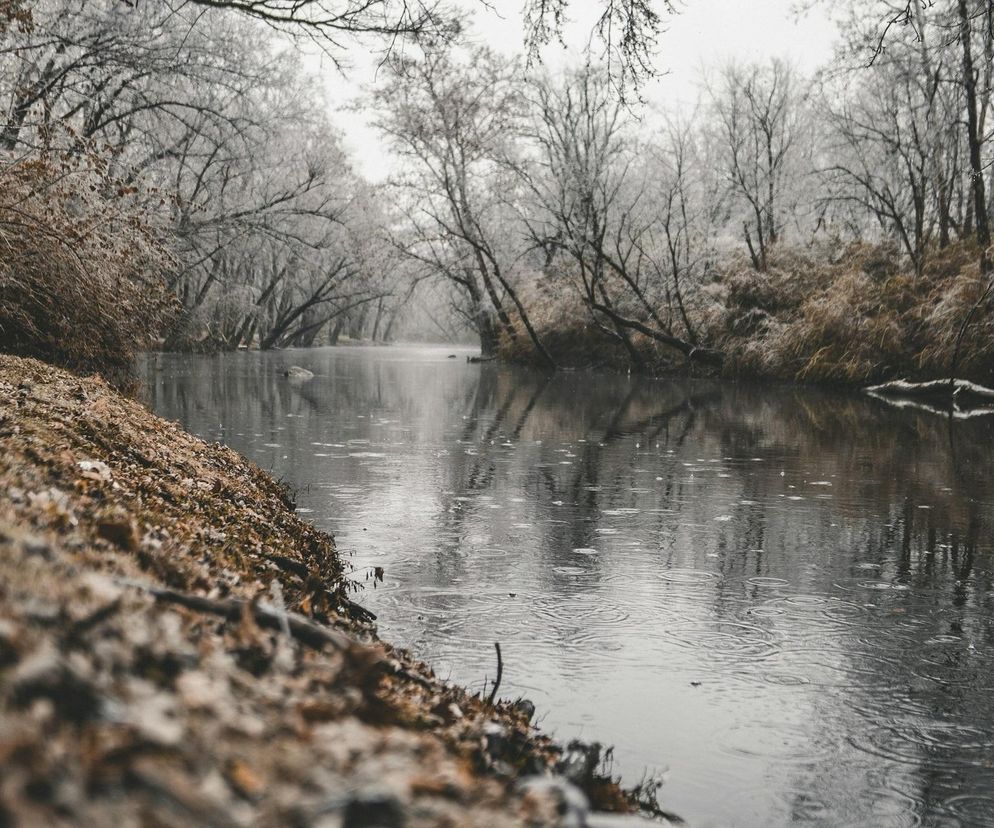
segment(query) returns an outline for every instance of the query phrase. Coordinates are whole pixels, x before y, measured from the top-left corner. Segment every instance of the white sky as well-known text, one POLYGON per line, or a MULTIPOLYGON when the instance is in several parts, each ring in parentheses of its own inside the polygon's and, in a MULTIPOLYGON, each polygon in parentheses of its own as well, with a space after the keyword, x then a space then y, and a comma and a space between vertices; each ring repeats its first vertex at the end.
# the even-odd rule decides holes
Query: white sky
MULTIPOLYGON (((796 0, 683 0, 678 15, 666 16, 667 29, 659 39, 657 67, 666 74, 643 89, 643 96, 654 105, 670 110, 692 106, 699 96, 699 80, 703 71, 733 59, 745 61, 776 57, 786 58, 805 71, 812 71, 829 60, 837 31, 821 5, 801 16, 794 12, 796 0)), ((313 63, 325 80, 336 121, 344 131, 346 144, 361 172, 373 181, 384 178, 389 162, 384 144, 358 111, 344 109, 356 98, 362 86, 374 83, 376 60, 358 46, 345 55, 351 65, 347 78, 315 59, 313 63)), ((508 9, 498 14, 475 2, 476 38, 505 53, 520 52, 523 38, 517 0, 498 1, 493 4, 508 9)), ((549 66, 575 61, 586 41, 599 9, 598 0, 572 0, 566 52, 557 46, 549 46, 542 57, 549 66)))

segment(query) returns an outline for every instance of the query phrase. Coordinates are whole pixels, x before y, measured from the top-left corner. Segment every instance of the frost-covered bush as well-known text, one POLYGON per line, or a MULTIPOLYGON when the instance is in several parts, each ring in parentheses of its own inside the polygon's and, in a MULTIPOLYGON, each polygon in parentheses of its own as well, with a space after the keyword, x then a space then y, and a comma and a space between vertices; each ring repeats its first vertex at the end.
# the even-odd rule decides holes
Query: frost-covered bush
POLYGON ((169 259, 149 229, 133 190, 107 177, 100 159, 91 152, 71 155, 35 154, 27 160, 0 160, 0 351, 39 358, 80 373, 99 373, 119 387, 130 385, 135 352, 151 345, 175 305, 163 278, 169 259))
MULTIPOLYGON (((920 276, 893 248, 854 243, 834 258, 788 254, 786 263, 777 256, 768 273, 760 274, 737 267, 721 275, 720 312, 708 319, 708 334, 723 342, 730 356, 728 371, 803 380, 863 384, 906 375, 927 378, 947 376, 962 323, 982 294, 988 280, 980 277, 975 248, 961 243, 931 254, 920 276)), ((994 319, 990 309, 979 307, 963 341, 958 373, 984 383, 994 377, 994 319)))

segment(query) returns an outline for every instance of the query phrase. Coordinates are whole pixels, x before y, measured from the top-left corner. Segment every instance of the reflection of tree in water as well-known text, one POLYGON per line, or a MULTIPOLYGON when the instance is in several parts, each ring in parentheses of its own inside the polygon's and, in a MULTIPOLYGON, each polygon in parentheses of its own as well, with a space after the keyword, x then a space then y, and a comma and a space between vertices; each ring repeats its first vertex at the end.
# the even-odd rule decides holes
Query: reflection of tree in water
MULTIPOLYGON (((846 530, 828 525, 799 538, 803 542, 842 553, 827 556, 817 579, 807 584, 811 595, 832 594, 834 584, 852 590, 854 603, 874 606, 850 622, 828 630, 808 644, 823 649, 826 660, 838 659, 840 674, 854 676, 842 689, 823 693, 817 689, 817 669, 813 674, 815 686, 806 696, 817 712, 808 717, 812 744, 834 745, 833 760, 790 767, 791 790, 797 791, 792 813, 798 821, 813 806, 808 797, 812 791, 843 792, 830 817, 839 824, 860 818, 858 809, 878 795, 879 779, 865 776, 868 768, 886 769, 891 782, 924 803, 923 813, 934 815, 939 804, 966 791, 987 792, 994 788, 991 770, 974 766, 978 730, 994 748, 994 728, 987 693, 994 683, 994 671, 986 651, 990 644, 991 575, 989 538, 986 551, 978 545, 981 513, 990 509, 974 502, 965 509, 963 524, 950 526, 937 518, 936 510, 919 510, 908 497, 873 518, 850 523, 846 530), (846 734, 857 734, 854 747, 846 739, 846 734)), ((784 528, 774 524, 766 551, 775 555, 799 539, 784 542, 784 528)), ((798 584, 798 569, 786 557, 774 574, 798 584)), ((731 576, 716 591, 739 588, 743 581, 731 576)), ((716 607, 734 614, 735 603, 718 601, 716 607)), ((779 625, 789 646, 790 621, 779 625)))
MULTIPOLYGON (((692 423, 695 406, 714 392, 703 392, 689 399, 681 387, 661 401, 639 383, 631 383, 623 395, 596 399, 576 395, 570 378, 487 370, 482 374, 473 407, 464 417, 459 443, 465 450, 449 454, 451 491, 440 518, 443 536, 465 547, 468 523, 476 525, 491 519, 485 512, 494 496, 507 508, 506 492, 520 490, 528 494, 530 509, 538 514, 537 541, 511 564, 515 567, 528 566, 533 574, 534 588, 541 594, 596 593, 602 562, 598 555, 576 555, 573 550, 594 547, 602 510, 602 492, 619 506, 619 491, 635 487, 629 463, 605 463, 604 454, 636 433, 652 441, 681 418, 692 423), (547 419, 558 419, 567 411, 577 432, 586 436, 560 444, 547 419), (560 465, 564 444, 573 456, 569 465, 560 465), (606 468, 613 478, 604 486, 600 476, 606 468), (584 576, 577 581, 574 577, 579 569, 584 576)), ((544 634, 566 643, 574 640, 584 631, 566 614, 542 616, 544 634)), ((676 440, 684 440, 689 430, 685 422, 673 431, 676 440)), ((458 553, 473 555, 473 549, 461 548, 458 553)))
POLYGON ((814 741, 839 742, 840 750, 834 761, 805 772, 793 772, 795 790, 846 791, 842 806, 832 814, 834 819, 844 819, 847 806, 855 816, 871 796, 890 796, 906 810, 911 805, 928 825, 941 813, 951 817, 950 803, 965 797, 983 810, 959 824, 989 824, 994 815, 994 768, 994 720, 989 701, 994 685, 994 665, 991 660, 992 574, 989 537, 986 548, 978 543, 979 505, 963 530, 937 527, 929 512, 924 517, 907 502, 896 506, 883 533, 866 532, 859 559, 879 566, 877 579, 913 587, 908 591, 883 591, 856 634, 836 643, 840 655, 853 671, 876 673, 871 682, 855 682, 846 690, 848 705, 840 706, 835 700, 812 697, 818 712, 810 718, 814 741), (866 777, 866 767, 877 768, 879 778, 866 777), (845 734, 856 734, 850 745, 845 734))
MULTIPOLYGON (((630 463, 605 463, 605 453, 613 452, 615 443, 640 435, 648 443, 668 432, 674 420, 683 417, 684 423, 677 433, 677 442, 682 442, 694 420, 694 407, 707 401, 713 391, 688 397, 682 387, 675 390, 676 401, 655 398, 638 382, 630 383, 623 396, 577 394, 572 377, 503 375, 502 392, 487 425, 476 427, 479 417, 469 423, 463 439, 477 446, 477 453, 464 477, 466 489, 484 491, 496 484, 495 478, 506 443, 520 441, 527 427, 531 435, 550 435, 549 423, 567 410, 572 417, 574 438, 564 442, 558 440, 528 441, 516 448, 528 469, 520 482, 535 505, 539 506, 548 526, 540 547, 546 557, 543 572, 556 565, 579 565, 571 550, 592 545, 605 496, 617 501, 619 492, 636 487, 630 463), (568 506, 569 521, 553 523, 563 513, 557 506, 568 506), (572 458, 567 465, 560 460, 564 444, 572 458), (608 480, 601 479, 604 472, 611 474, 608 480)), ((599 566, 593 557, 583 560, 585 567, 599 566)))
MULTIPOLYGON (((637 450, 627 452, 628 463, 612 463, 604 458, 614 453, 615 443, 624 442, 637 446, 650 446, 661 440, 664 446, 670 446, 670 428, 676 424, 672 444, 682 446, 695 422, 697 408, 714 400, 717 395, 712 390, 691 394, 686 387, 674 384, 660 400, 636 379, 603 424, 598 423, 574 449, 580 454, 579 461, 561 473, 558 480, 546 465, 540 468, 545 497, 549 502, 560 501, 574 505, 574 517, 566 527, 566 537, 550 537, 547 550, 554 559, 558 553, 593 545, 605 504, 613 508, 637 508, 639 481, 631 472, 637 465, 637 450)), ((663 488, 661 500, 666 501, 677 482, 672 468, 663 488)))
MULTIPOLYGON (((886 653, 894 663, 863 654, 858 637, 851 635, 825 643, 861 674, 884 669, 894 672, 852 689, 862 693, 860 717, 840 727, 837 697, 829 693, 825 713, 811 720, 837 730, 820 739, 830 742, 838 733, 867 727, 866 714, 886 723, 889 710, 902 700, 873 691, 880 684, 911 687, 925 721, 951 724, 919 749, 917 796, 928 814, 940 803, 966 791, 994 791, 991 769, 968 764, 966 771, 948 772, 977 739, 975 727, 985 734, 994 754, 994 727, 986 693, 994 684, 991 660, 974 655, 991 644, 990 595, 991 480, 981 471, 990 468, 991 429, 984 424, 969 440, 958 435, 959 456, 945 455, 942 423, 894 417, 856 399, 825 407, 818 399, 799 407, 744 400, 734 391, 719 404, 702 408, 705 425, 691 436, 692 454, 712 454, 739 459, 758 457, 760 464, 737 476, 740 501, 726 530, 713 534, 710 548, 724 577, 714 587, 715 613, 734 615, 743 605, 724 593, 744 590, 752 603, 762 597, 758 587, 750 586, 749 575, 775 576, 819 594, 831 593, 834 583, 851 577, 853 565, 870 565, 879 582, 912 586, 913 592, 895 591, 866 625, 864 635, 886 643, 890 627, 911 640, 886 653), (842 494, 839 512, 830 507, 805 533, 789 532, 790 517, 770 510, 773 493, 783 487, 777 476, 800 479, 807 469, 830 479, 842 494), (914 675, 927 641, 938 636, 955 636, 961 642, 941 654, 937 677, 926 685, 914 675), (796 553, 807 545, 827 554, 814 578, 802 571, 811 563, 809 555, 796 553), (923 613, 936 623, 907 626, 908 613, 923 613), (925 602, 925 607, 906 606, 907 599, 925 602)), ((797 791, 849 791, 854 803, 866 801, 863 780, 827 786, 810 777, 798 779, 797 791)), ((685 520, 684 504, 669 479, 663 492, 685 520)), ((797 793, 796 817, 811 812, 807 794, 797 793)), ((854 764, 857 778, 865 774, 866 756, 854 764)))

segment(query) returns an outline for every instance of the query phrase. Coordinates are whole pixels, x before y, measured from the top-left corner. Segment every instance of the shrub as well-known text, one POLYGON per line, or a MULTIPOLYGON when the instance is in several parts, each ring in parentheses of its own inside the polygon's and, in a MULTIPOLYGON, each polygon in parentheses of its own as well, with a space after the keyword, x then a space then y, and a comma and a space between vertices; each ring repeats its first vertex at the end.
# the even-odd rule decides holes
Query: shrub
MULTIPOLYGON (((789 266, 775 258, 767 275, 744 271, 740 266, 722 274, 724 313, 710 321, 709 334, 722 341, 731 356, 727 367, 733 372, 811 381, 863 384, 899 377, 936 378, 948 375, 960 326, 987 286, 979 273, 976 247, 962 243, 931 252, 920 277, 892 246, 851 244, 836 258, 790 256, 789 266), (764 313, 760 323, 747 327, 742 321, 756 318, 759 295, 764 313), (750 291, 738 286, 754 284, 750 291)), ((994 376, 994 322, 989 309, 980 308, 964 340, 958 374, 985 383, 994 376)))
MULTIPOLYGON (((921 275, 895 245, 854 242, 847 245, 826 243, 800 248, 777 246, 771 250, 768 271, 756 272, 747 256, 732 254, 717 263, 711 282, 697 286, 687 310, 702 342, 725 353, 724 372, 729 375, 772 377, 780 379, 862 385, 897 378, 930 379, 948 376, 963 321, 974 311, 962 343, 956 375, 988 385, 994 383, 994 292, 984 295, 990 279, 979 272, 977 245, 965 241, 929 251, 921 275)), ((603 365, 623 368, 631 364, 631 356, 590 315, 576 291, 543 289, 547 283, 523 287, 521 293, 544 343, 561 365, 603 365)), ((636 333, 630 337, 645 371, 687 371, 687 361, 676 351, 636 333)), ((524 362, 535 360, 530 343, 520 330, 513 342, 505 336, 500 347, 503 357, 524 362)), ((618 308, 637 319, 642 314, 638 306, 624 307, 619 301, 618 308)), ((561 285, 568 285, 569 273, 558 273, 561 285)))
POLYGON ((135 352, 150 345, 173 312, 174 304, 163 278, 170 259, 149 228, 135 191, 110 179, 101 160, 91 152, 3 162, 0 158, 0 351, 38 358, 82 374, 98 373, 120 388, 132 386, 135 352))
POLYGON ((919 310, 922 343, 917 355, 917 367, 925 377, 944 377, 950 369, 957 339, 966 319, 977 306, 971 317, 971 324, 964 332, 956 375, 990 385, 994 382, 994 298, 985 293, 990 277, 982 276, 975 254, 968 263, 960 263, 960 269, 951 275, 947 273, 932 282, 930 294, 919 310))

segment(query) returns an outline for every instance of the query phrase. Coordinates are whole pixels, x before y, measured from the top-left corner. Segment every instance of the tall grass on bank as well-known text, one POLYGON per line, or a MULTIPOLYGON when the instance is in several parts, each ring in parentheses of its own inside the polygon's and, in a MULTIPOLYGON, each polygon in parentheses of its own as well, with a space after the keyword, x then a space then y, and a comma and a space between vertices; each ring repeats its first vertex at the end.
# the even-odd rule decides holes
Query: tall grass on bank
POLYGON ((101 159, 92 153, 78 152, 71 154, 40 153, 24 159, 0 159, 0 351, 39 358, 81 374, 99 373, 121 389, 131 385, 135 352, 150 345, 173 312, 174 304, 162 277, 170 261, 150 229, 134 190, 111 179, 101 159))
MULTIPOLYGON (((773 306, 742 297, 735 284, 759 277, 740 265, 723 271, 716 294, 722 307, 709 329, 729 355, 726 370, 738 374, 769 376, 806 381, 864 384, 902 377, 929 379, 949 376, 956 340, 964 319, 982 294, 986 283, 979 271, 977 250, 971 245, 961 244, 932 253, 920 277, 890 248, 853 243, 833 260, 786 252, 777 254, 769 275, 773 306), (754 322, 751 330, 743 330, 740 323, 751 314, 754 322)), ((987 384, 994 378, 994 316, 980 312, 964 338, 958 371, 961 376, 987 384)))
MULTIPOLYGON (((773 249, 766 272, 757 272, 745 256, 729 256, 715 268, 713 278, 689 297, 687 308, 700 341, 726 354, 722 373, 728 376, 765 377, 796 381, 862 385, 902 377, 925 380, 948 376, 961 326, 984 292, 988 280, 980 274, 976 247, 962 242, 931 253, 920 276, 892 246, 855 243, 839 248, 773 249)), ((559 364, 578 366, 605 365, 664 372, 686 367, 683 356, 642 336, 630 337, 642 366, 633 365, 631 355, 586 309, 577 291, 532 291, 532 317, 545 344, 559 364)), ((994 381, 994 308, 989 296, 977 309, 963 338, 957 373, 960 377, 989 385, 994 381)), ((521 336, 502 342, 502 356, 518 362, 530 362, 527 343, 521 336)))

